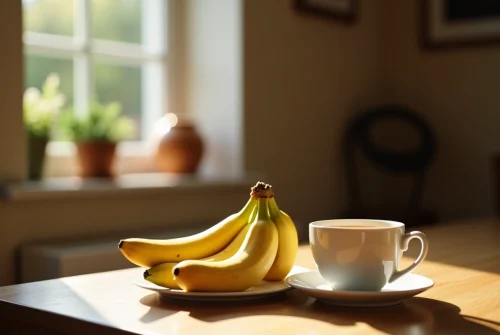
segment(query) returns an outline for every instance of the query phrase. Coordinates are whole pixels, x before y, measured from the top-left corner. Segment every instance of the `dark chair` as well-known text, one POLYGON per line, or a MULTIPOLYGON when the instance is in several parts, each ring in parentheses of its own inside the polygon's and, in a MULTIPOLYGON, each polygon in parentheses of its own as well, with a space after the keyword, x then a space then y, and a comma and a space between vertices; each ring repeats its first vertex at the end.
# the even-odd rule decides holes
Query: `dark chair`
POLYGON ((495 215, 500 218, 500 154, 496 153, 494 153, 491 158, 491 172, 493 191, 493 195, 495 215))
POLYGON ((414 111, 405 106, 386 105, 376 107, 368 110, 355 117, 348 126, 344 143, 343 154, 345 163, 349 200, 349 207, 342 216, 346 218, 363 218, 384 219, 401 221, 408 225, 418 225, 430 223, 437 221, 437 215, 432 211, 421 209, 421 201, 425 180, 426 173, 435 156, 437 147, 435 134, 425 120, 414 111), (390 175, 404 175, 413 178, 412 188, 408 197, 407 207, 386 205, 373 208, 364 205, 361 199, 361 189, 359 179, 359 167, 355 156, 358 151, 367 158, 369 162, 390 175), (420 144, 417 149, 409 151, 401 151, 376 146, 371 137, 372 129, 379 121, 394 120, 407 123, 412 126, 418 131, 420 138, 420 144))

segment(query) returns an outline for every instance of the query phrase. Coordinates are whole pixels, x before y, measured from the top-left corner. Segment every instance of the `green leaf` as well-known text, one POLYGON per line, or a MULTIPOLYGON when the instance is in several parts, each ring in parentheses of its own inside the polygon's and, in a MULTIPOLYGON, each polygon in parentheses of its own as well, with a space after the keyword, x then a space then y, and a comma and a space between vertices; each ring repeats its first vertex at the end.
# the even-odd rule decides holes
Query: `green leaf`
POLYGON ((77 142, 96 141, 117 142, 131 136, 134 131, 134 125, 133 121, 121 115, 122 111, 122 107, 118 102, 114 102, 104 105, 96 101, 92 101, 87 116, 80 118, 76 117, 72 110, 68 110, 61 119, 62 124, 68 135, 71 140, 77 142))

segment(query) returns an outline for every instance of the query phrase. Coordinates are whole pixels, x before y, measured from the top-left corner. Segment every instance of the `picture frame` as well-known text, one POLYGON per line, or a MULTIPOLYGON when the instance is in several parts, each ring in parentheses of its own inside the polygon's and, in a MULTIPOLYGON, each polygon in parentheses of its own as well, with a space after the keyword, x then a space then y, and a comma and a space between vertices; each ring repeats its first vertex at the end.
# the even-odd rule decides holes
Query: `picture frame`
POLYGON ((424 48, 449 48, 471 46, 480 46, 496 44, 500 44, 500 1, 496 0, 422 0, 421 14, 422 20, 421 38, 424 48))
POLYGON ((345 23, 351 23, 355 21, 357 16, 357 0, 294 0, 294 6, 297 11, 301 13, 314 15, 328 19, 336 20, 345 23))

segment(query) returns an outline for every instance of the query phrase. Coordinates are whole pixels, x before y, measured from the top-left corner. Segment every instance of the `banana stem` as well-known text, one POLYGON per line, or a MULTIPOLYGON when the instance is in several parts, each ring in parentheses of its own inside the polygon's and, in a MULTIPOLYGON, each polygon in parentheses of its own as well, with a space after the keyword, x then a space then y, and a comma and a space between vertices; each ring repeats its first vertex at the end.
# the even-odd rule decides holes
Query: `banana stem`
POLYGON ((271 218, 276 217, 277 217, 280 215, 280 211, 278 207, 274 196, 271 196, 269 199, 268 205, 271 218))
POLYGON ((257 216, 258 209, 258 205, 256 204, 253 209, 248 222, 250 223, 254 221, 257 216))
POLYGON ((258 201, 258 210, 257 219, 259 220, 266 219, 270 219, 268 204, 268 198, 259 198, 258 201))
POLYGON ((251 214, 255 207, 256 207, 257 203, 256 199, 254 197, 250 197, 246 204, 242 209, 239 214, 241 216, 246 216, 250 217, 251 214))

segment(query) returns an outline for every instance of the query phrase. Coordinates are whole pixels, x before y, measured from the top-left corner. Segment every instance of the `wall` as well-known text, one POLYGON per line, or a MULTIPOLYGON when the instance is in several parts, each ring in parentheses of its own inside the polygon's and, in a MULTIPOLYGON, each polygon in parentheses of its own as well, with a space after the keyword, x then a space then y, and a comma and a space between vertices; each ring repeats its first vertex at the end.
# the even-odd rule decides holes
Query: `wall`
POLYGON ((230 214, 239 210, 246 203, 251 182, 239 182, 229 180, 223 183, 215 181, 199 185, 188 182, 184 187, 170 187, 145 190, 113 190, 101 193, 85 192, 63 192, 59 196, 57 191, 35 199, 5 200, 0 201, 0 286, 12 284, 18 276, 16 264, 19 248, 24 243, 42 240, 66 241, 71 244, 71 239, 83 239, 95 237, 108 236, 117 240, 129 237, 148 237, 150 232, 168 233, 173 230, 181 231, 184 227, 197 228, 201 231, 218 222, 230 214))
POLYGON ((244 2, 244 81, 245 169, 266 172, 266 181, 275 187, 278 204, 295 219, 302 222, 300 227, 303 232, 309 221, 335 217, 345 203, 341 155, 341 138, 347 118, 356 110, 377 101, 378 79, 379 74, 377 45, 379 23, 377 1, 361 1, 359 19, 354 26, 347 26, 336 21, 302 15, 295 12, 291 6, 292 1, 253 0, 244 2))
MULTIPOLYGON (((187 112, 195 116, 200 124, 200 130, 207 140, 206 173, 211 175, 207 179, 218 180, 212 176, 215 169, 225 173, 225 182, 214 185, 187 186, 184 190, 177 187, 169 187, 144 193, 136 192, 131 194, 118 189, 110 195, 98 194, 52 197, 28 201, 0 201, 0 286, 14 283, 16 276, 16 257, 20 244, 36 240, 84 238, 88 236, 112 235, 118 239, 124 236, 142 236, 143 231, 178 229, 184 226, 203 228, 220 220, 239 209, 247 200, 250 186, 256 181, 237 178, 227 179, 227 175, 241 170, 241 83, 240 47, 241 37, 241 9, 239 1, 221 0, 216 2, 175 0, 169 2, 169 17, 171 25, 169 32, 169 64, 168 79, 170 86, 168 105, 171 112, 187 112), (228 151, 221 151, 220 146, 228 146, 228 151)), ((8 157, 0 163, 0 182, 18 180, 24 177, 24 149, 21 107, 22 83, 21 2, 12 0, 0 3, 0 40, 7 41, 7 49, 0 56, 0 74, 9 80, 0 81, 0 158, 8 157), (3 113, 17 109, 18 113, 3 113)))
MULTIPOLYGON (((169 100, 169 108, 194 115, 207 142, 206 172, 236 173, 242 170, 266 173, 265 180, 275 187, 279 204, 299 222, 303 238, 307 221, 335 217, 344 202, 340 150, 340 141, 345 121, 356 109, 372 103, 377 99, 378 56, 377 51, 378 25, 377 8, 373 2, 363 2, 358 23, 349 27, 334 21, 299 15, 292 10, 288 1, 250 1, 214 0, 170 1, 173 24, 180 36, 170 36, 169 80, 176 83, 169 100)), ((84 203, 77 201, 46 201, 4 205, 0 210, 8 215, 10 223, 16 222, 23 230, 14 230, 5 238, 0 255, 0 267, 11 269, 16 248, 23 242, 47 238, 84 237, 90 231, 94 234, 108 234, 136 228, 159 228, 169 224, 193 224, 203 221, 214 221, 238 206, 248 191, 246 184, 207 200, 205 193, 187 194, 173 197, 167 193, 157 197, 140 197, 141 201, 121 196, 110 199, 90 199, 84 203), (83 208, 89 215, 75 217, 83 208)), ((0 281, 13 280, 13 273, 5 273, 0 281)))
POLYGON ((500 151, 500 137, 497 132, 500 122, 500 46, 476 47, 448 50, 422 50, 418 44, 419 15, 419 1, 384 0, 384 9, 380 11, 381 31, 381 72, 380 91, 382 99, 409 104, 425 116, 435 128, 439 137, 439 151, 435 165, 431 170, 425 194, 425 205, 438 209, 444 219, 490 216, 494 214, 492 181, 490 162, 492 155, 500 151))
POLYGON ((204 140, 206 147, 203 164, 204 172, 228 175, 236 175, 242 171, 242 120, 243 112, 241 103, 242 99, 242 62, 241 58, 242 50, 242 0, 190 0, 184 2, 186 8, 186 38, 184 66, 185 112, 196 121, 204 140))
MULTIPOLYGON (((500 145, 495 129, 500 120, 497 89, 500 85, 500 48, 468 49, 451 52, 423 52, 417 45, 417 1, 360 1, 359 22, 349 27, 334 21, 296 14, 290 6, 291 1, 248 0, 244 2, 221 0, 210 7, 202 0, 178 1, 173 3, 183 6, 178 21, 186 36, 201 33, 203 37, 179 48, 176 71, 170 76, 181 76, 181 88, 177 87, 178 100, 170 108, 190 111, 202 120, 201 130, 205 135, 213 129, 208 150, 216 150, 217 146, 229 144, 235 159, 221 154, 211 163, 236 171, 241 163, 245 171, 265 172, 265 181, 274 185, 279 205, 301 224, 300 229, 304 232, 307 223, 313 220, 335 217, 345 204, 345 189, 340 151, 342 133, 347 119, 359 108, 379 102, 397 102, 408 103, 424 114, 440 134, 440 153, 430 175, 424 203, 436 206, 446 218, 489 215, 493 213, 488 158, 500 145), (239 148, 243 146, 243 157, 238 158, 239 148), (237 23, 243 16, 243 27, 237 23)), ((0 285, 11 283, 14 278, 14 254, 20 243, 37 239, 110 233, 140 228, 162 228, 168 223, 188 224, 218 220, 244 201, 247 185, 237 187, 207 201, 206 193, 162 194, 137 197, 121 196, 103 199, 0 203, 0 285)), ((12 44, 0 56, 0 72, 11 79, 0 92, 20 99, 0 99, 0 112, 20 108, 21 82, 21 45, 10 33, 20 36, 20 6, 17 1, 2 2, 0 25, 0 39, 12 44)), ((11 159, 0 163, 0 178, 17 179, 23 175, 24 158, 22 141, 6 141, 1 138, 0 155, 11 159)), ((21 129, 21 119, 1 115, 0 137, 21 129)), ((381 190, 390 190, 389 185, 379 185, 381 190)))
POLYGON ((0 156, 2 159, 0 162, 0 183, 10 180, 22 180, 25 175, 25 164, 26 156, 25 143, 23 134, 22 111, 22 92, 23 88, 22 79, 22 66, 23 62, 22 49, 22 40, 21 1, 3 1, 0 7, 0 13, 2 13, 0 21, 0 40, 4 45, 0 54, 0 97, 0 156))

